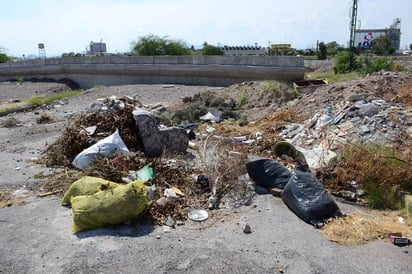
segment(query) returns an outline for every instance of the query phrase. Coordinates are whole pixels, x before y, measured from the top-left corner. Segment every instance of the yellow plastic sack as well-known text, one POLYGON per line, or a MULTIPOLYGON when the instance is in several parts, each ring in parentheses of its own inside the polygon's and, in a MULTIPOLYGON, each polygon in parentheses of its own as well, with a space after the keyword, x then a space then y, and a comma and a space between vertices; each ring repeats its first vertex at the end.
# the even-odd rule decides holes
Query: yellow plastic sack
POLYGON ((139 216, 141 212, 145 209, 148 203, 146 188, 143 181, 139 180, 125 185, 120 185, 116 188, 99 191, 93 195, 83 196, 76 196, 71 199, 73 220, 73 232, 75 233, 84 230, 97 228, 112 224, 117 224, 125 221, 134 219, 139 216))
POLYGON ((73 197, 85 195, 92 195, 96 193, 101 190, 107 189, 111 189, 120 185, 118 184, 101 178, 89 176, 84 176, 73 183, 66 192, 62 200, 62 205, 71 205, 70 199, 73 197))

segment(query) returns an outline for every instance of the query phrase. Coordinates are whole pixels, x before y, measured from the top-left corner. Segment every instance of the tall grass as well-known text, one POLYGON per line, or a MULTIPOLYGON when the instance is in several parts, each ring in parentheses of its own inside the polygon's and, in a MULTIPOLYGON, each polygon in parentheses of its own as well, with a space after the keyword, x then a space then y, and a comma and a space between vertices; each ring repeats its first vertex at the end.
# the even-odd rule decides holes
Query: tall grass
POLYGON ((328 72, 318 72, 306 73, 305 78, 307 80, 321 79, 325 79, 330 83, 334 83, 343 82, 356 79, 360 77, 359 73, 354 71, 347 73, 345 73, 335 74, 333 70, 328 72))
POLYGON ((31 98, 26 101, 26 103, 32 106, 39 106, 45 104, 49 104, 56 101, 74 96, 83 92, 83 90, 79 89, 77 90, 75 90, 67 92, 53 94, 49 96, 36 96, 31 98))

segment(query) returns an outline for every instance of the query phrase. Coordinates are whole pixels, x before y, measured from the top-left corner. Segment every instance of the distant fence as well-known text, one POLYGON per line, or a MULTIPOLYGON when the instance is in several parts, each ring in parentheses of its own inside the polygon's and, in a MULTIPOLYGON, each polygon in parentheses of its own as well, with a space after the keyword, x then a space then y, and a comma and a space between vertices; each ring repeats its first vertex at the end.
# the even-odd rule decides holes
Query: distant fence
POLYGON ((302 80, 304 76, 304 64, 303 57, 285 56, 128 56, 110 55, 108 56, 90 56, 38 59, 0 64, 0 80, 3 81, 15 78, 51 78, 57 80, 63 78, 68 78, 76 82, 81 86, 87 88, 97 85, 142 84, 167 83, 198 85, 228 85, 238 82, 254 80, 270 80, 291 81, 302 80))

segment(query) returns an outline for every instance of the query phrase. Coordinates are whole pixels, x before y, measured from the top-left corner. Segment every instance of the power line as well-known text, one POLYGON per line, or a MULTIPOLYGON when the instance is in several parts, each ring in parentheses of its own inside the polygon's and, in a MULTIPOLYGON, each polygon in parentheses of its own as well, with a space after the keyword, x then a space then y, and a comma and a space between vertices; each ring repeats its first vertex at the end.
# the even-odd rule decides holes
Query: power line
POLYGON ((340 11, 335 18, 337 18, 334 22, 333 24, 328 24, 326 28, 325 27, 325 32, 327 33, 333 30, 337 25, 341 25, 342 21, 346 18, 347 18, 347 14, 350 9, 352 6, 352 0, 350 0, 343 10, 340 11))

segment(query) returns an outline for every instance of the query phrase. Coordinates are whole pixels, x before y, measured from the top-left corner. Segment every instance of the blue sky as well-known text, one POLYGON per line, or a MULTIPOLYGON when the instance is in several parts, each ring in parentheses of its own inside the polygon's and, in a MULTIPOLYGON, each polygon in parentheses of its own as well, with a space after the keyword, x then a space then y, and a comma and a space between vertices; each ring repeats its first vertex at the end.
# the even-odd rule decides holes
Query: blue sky
MULTIPOLYGON (((2 11, 0 19, 0 47, 5 48, 7 54, 18 57, 31 54, 38 54, 38 43, 44 43, 47 56, 59 56, 65 52, 83 53, 91 41, 97 42, 102 41, 106 43, 108 52, 130 52, 130 43, 142 36, 153 34, 174 39, 181 39, 189 45, 201 46, 205 41, 214 45, 255 45, 266 46, 270 43, 290 43, 295 48, 302 49, 316 46, 316 41, 327 42, 335 41, 346 46, 349 39, 349 28, 352 0, 314 0, 310 1, 298 0, 279 1, 275 0, 213 0, 203 1, 181 0, 14 0, 0 0, 2 11)), ((390 26, 395 18, 401 18, 401 50, 412 43, 412 0, 358 0, 358 24, 363 28, 385 28, 390 26)))

